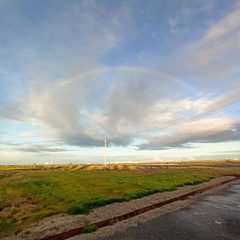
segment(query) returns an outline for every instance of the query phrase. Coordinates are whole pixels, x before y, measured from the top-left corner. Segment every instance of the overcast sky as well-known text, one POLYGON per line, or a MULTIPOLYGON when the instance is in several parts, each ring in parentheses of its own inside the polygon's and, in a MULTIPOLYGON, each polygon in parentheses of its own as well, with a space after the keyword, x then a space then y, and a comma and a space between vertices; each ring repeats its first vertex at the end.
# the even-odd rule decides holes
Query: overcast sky
POLYGON ((108 161, 143 160, 180 160, 240 158, 240 4, 238 0, 120 0, 116 1, 108 0, 0 0, 0 164, 23 164, 50 162, 53 153, 55 163, 71 163, 103 162, 104 138, 107 138, 107 149, 108 161))

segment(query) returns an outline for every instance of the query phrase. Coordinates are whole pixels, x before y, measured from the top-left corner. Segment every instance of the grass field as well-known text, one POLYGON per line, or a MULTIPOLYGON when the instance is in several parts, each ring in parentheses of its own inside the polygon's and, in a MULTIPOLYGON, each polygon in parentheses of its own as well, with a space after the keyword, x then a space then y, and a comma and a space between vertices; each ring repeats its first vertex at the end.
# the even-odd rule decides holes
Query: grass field
POLYGON ((53 169, 41 167, 4 167, 0 168, 0 237, 10 234, 19 232, 29 224, 45 217, 59 213, 78 214, 86 214, 94 208, 115 202, 127 201, 149 195, 158 192, 167 191, 171 191, 181 186, 200 183, 222 175, 231 175, 235 173, 229 170, 209 169, 197 169, 191 168, 187 169, 149 169, 128 165, 113 165, 107 173, 102 170, 102 166, 70 166, 58 167, 53 169))

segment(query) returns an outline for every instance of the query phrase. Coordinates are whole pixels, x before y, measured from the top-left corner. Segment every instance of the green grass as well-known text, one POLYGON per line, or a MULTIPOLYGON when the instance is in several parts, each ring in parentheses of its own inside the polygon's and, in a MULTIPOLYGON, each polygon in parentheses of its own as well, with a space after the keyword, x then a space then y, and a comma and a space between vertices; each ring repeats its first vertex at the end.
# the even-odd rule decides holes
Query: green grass
POLYGON ((83 233, 91 233, 97 231, 97 227, 93 225, 90 225, 85 227, 84 226, 83 233))
POLYGON ((157 192, 170 191, 182 186, 192 184, 197 184, 206 181, 224 174, 229 174, 232 172, 215 169, 159 169, 145 170, 141 168, 137 171, 110 171, 106 172, 100 171, 81 171, 77 170, 73 171, 71 167, 67 168, 65 167, 52 170, 27 169, 17 170, 8 170, 0 171, 1 184, 0 185, 0 238, 15 231, 19 231, 31 223, 45 217, 59 213, 78 214, 87 214, 94 208, 115 202, 127 201, 149 195, 157 192))

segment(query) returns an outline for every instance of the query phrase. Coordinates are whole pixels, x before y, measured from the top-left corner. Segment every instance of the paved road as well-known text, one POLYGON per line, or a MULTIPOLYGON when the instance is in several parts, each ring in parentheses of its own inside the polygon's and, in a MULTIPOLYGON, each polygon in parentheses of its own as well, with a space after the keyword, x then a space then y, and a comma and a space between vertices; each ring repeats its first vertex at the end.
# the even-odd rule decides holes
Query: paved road
POLYGON ((99 238, 99 240, 161 240, 228 240, 240 240, 240 184, 236 185, 233 185, 225 189, 218 192, 201 198, 196 202, 184 209, 162 215, 157 218, 147 222, 141 223, 136 227, 129 227, 123 232, 116 232, 115 234, 105 238, 99 238))

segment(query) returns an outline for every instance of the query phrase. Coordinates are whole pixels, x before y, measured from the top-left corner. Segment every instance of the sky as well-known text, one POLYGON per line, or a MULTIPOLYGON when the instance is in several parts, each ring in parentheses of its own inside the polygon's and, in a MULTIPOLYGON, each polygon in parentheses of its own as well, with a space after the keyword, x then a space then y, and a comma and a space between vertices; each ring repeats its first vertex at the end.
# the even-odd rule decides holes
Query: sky
POLYGON ((107 138, 107 161, 174 161, 240 158, 240 2, 236 0, 120 0, 116 1, 108 0, 0 0, 0 164, 42 164, 53 161, 53 163, 102 163, 104 154, 104 139, 107 138))

